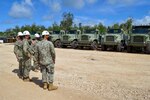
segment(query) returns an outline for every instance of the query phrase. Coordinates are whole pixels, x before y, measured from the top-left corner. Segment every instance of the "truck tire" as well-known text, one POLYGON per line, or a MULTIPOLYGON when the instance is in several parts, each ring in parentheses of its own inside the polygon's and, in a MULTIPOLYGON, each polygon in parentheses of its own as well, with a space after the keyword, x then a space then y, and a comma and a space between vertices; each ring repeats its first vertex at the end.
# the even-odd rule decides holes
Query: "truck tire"
POLYGON ((102 51, 106 51, 107 49, 106 45, 101 45, 101 49, 102 51))
POLYGON ((146 53, 149 54, 150 54, 150 43, 147 43, 146 48, 146 53))
POLYGON ((91 45, 91 49, 93 50, 97 50, 98 48, 98 43, 95 41, 93 41, 91 45))
POLYGON ((61 48, 61 41, 60 40, 56 40, 54 43, 54 46, 57 48, 61 48))
POLYGON ((74 49, 77 49, 78 47, 78 41, 74 41, 71 43, 71 47, 74 49))

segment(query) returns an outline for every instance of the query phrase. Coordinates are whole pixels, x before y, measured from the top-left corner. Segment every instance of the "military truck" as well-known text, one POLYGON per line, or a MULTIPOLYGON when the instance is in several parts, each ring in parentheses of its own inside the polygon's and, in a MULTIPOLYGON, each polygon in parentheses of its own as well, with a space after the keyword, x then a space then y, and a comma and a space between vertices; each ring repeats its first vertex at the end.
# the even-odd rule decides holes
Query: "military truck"
POLYGON ((52 39, 50 39, 54 45, 55 47, 60 48, 61 46, 61 38, 64 33, 65 35, 65 31, 63 30, 56 30, 58 31, 55 30, 50 32, 51 36, 50 34, 51 38, 52 39))
POLYGON ((75 49, 78 47, 78 38, 80 37, 81 33, 81 31, 79 30, 68 30, 65 32, 66 33, 62 35, 61 42, 61 46, 64 47, 70 46, 75 49))
POLYGON ((88 30, 83 30, 80 38, 79 39, 78 44, 80 45, 77 45, 81 48, 85 47, 89 47, 94 50, 97 50, 99 45, 98 46, 99 42, 99 30, 97 29, 86 29, 88 30))
POLYGON ((126 41, 126 37, 128 36, 126 36, 124 31, 121 29, 108 29, 107 33, 104 35, 103 36, 101 46, 101 50, 104 51, 109 50, 107 49, 112 49, 112 50, 120 52, 121 51, 125 49, 126 47, 127 42, 126 41))
POLYGON ((150 24, 149 26, 145 25, 144 26, 142 25, 140 26, 132 26, 132 29, 130 33, 129 32, 129 36, 127 48, 127 52, 131 52, 135 51, 135 52, 140 50, 141 52, 141 50, 145 52, 146 53, 150 53, 150 24))

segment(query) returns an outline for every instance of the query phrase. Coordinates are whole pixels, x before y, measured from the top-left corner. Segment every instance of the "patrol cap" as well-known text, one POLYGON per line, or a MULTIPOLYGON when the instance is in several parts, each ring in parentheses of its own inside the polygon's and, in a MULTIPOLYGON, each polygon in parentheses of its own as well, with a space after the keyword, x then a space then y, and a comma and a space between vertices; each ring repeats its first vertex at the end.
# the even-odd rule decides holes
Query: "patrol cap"
POLYGON ((30 32, 26 30, 26 31, 23 32, 23 35, 30 35, 30 32))
POLYGON ((37 32, 34 36, 37 38, 41 37, 40 36, 37 32))
POLYGON ((18 32, 17 36, 23 36, 23 33, 22 32, 18 32))
POLYGON ((42 37, 44 35, 50 35, 48 31, 44 30, 42 33, 42 37))

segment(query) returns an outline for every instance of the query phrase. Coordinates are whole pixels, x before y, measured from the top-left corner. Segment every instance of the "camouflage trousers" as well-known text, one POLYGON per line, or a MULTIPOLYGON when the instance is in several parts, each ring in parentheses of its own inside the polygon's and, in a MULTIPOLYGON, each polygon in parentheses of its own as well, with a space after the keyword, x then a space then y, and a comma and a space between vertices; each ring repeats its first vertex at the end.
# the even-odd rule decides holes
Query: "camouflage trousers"
POLYGON ((33 55, 31 58, 31 65, 33 70, 38 69, 39 69, 39 65, 35 57, 33 55))
POLYGON ((32 67, 31 66, 31 59, 29 58, 24 58, 23 64, 24 63, 23 76, 25 78, 29 77, 29 72, 30 72, 32 67))
POLYGON ((22 77, 23 77, 23 73, 24 69, 23 59, 20 59, 19 62, 19 71, 18 75, 22 77))
POLYGON ((42 77, 42 82, 44 83, 45 82, 49 83, 53 83, 54 77, 54 65, 52 64, 48 64, 50 65, 45 65, 47 66, 43 65, 39 66, 41 67, 42 77))

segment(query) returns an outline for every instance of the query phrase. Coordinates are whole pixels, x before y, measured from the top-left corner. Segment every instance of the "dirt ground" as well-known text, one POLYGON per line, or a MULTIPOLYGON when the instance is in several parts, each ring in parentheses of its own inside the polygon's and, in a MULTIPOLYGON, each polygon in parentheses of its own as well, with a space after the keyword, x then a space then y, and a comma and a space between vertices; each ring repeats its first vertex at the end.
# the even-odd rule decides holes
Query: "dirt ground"
POLYGON ((41 72, 35 72, 31 71, 30 76, 33 80, 33 82, 24 82, 17 77, 18 64, 14 54, 13 53, 13 44, 0 44, 0 100, 150 100, 150 55, 142 54, 131 54, 127 53, 109 52, 96 51, 86 50, 60 49, 55 49, 57 57, 56 61, 55 70, 55 84, 60 88, 55 91, 48 91, 41 88, 41 72))

